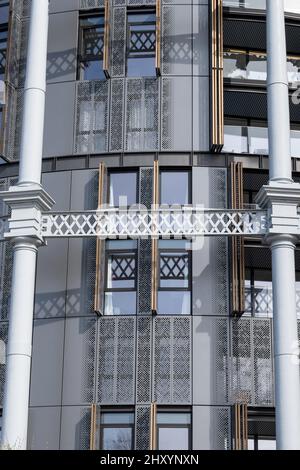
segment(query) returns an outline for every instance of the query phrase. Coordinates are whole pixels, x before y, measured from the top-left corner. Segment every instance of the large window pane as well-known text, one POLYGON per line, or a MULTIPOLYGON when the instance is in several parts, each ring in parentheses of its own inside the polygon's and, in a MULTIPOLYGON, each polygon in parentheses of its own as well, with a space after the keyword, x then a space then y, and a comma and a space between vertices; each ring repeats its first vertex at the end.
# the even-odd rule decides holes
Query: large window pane
POLYGON ((80 20, 80 43, 79 48, 80 52, 79 63, 79 78, 83 80, 97 80, 105 78, 103 70, 103 59, 104 37, 104 18, 101 14, 96 16, 83 16, 80 20))
POLYGON ((189 187, 190 175, 188 171, 181 172, 175 171, 163 171, 161 174, 161 187, 160 191, 161 195, 161 204, 176 205, 186 205, 190 203, 190 189, 189 187))
POLYGON ((141 76, 147 77, 156 75, 155 66, 156 31, 156 18, 154 12, 143 12, 139 13, 132 13, 128 14, 128 48, 127 71, 127 75, 136 77, 141 76))
POLYGON ((189 430, 185 428, 177 428, 165 427, 159 429, 158 438, 158 449, 165 450, 189 450, 189 430))
POLYGON ((129 206, 137 203, 137 172, 114 172, 110 174, 109 202, 111 206, 116 206, 114 207, 123 206, 129 206))
POLYGON ((132 428, 127 428, 107 428, 103 429, 103 443, 102 450, 132 450, 132 428))

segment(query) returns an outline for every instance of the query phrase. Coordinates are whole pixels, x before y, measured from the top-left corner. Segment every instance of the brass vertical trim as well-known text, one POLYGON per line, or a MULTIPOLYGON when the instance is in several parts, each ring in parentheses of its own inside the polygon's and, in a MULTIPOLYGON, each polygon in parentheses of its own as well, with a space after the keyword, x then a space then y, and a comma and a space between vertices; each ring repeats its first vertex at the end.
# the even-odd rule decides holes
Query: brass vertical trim
MULTIPOLYGON (((244 241, 243 237, 239 237, 233 236, 231 242, 231 280, 232 284, 231 288, 232 296, 232 313, 239 316, 244 312, 245 306, 245 269, 244 246, 244 241)), ((230 166, 231 190, 231 208, 234 210, 238 210, 243 209, 244 204, 243 187, 243 166, 241 162, 232 162, 230 166)))
POLYGON ((155 65, 157 77, 161 75, 161 0, 156 0, 156 35, 155 56, 155 65))
POLYGON ((95 440, 96 434, 96 428, 97 422, 96 424, 97 416, 97 408, 96 404, 92 404, 91 407, 91 418, 90 437, 90 450, 96 450, 96 444, 95 440))
MULTIPOLYGON (((152 239, 151 268, 151 309, 153 314, 157 312, 157 302, 158 280, 158 240, 154 238, 152 239)), ((159 166, 158 161, 155 161, 153 171, 153 209, 157 211, 159 204, 159 166)))
POLYGON ((211 64, 212 68, 211 85, 211 98, 212 102, 211 111, 211 150, 214 152, 220 152, 224 144, 224 96, 223 73, 223 66, 224 62, 223 55, 223 0, 211 0, 211 64))
POLYGON ((105 0, 104 7, 104 37, 103 58, 103 71, 107 79, 108 78, 110 77, 109 68, 109 58, 110 46, 109 48, 110 40, 110 0, 105 0))
POLYGON ((157 448, 157 418, 156 420, 157 414, 157 407, 156 402, 152 402, 150 406, 150 450, 156 450, 157 448))
MULTIPOLYGON (((103 240, 97 237, 96 240, 96 257, 95 280, 94 305, 94 311, 99 314, 101 313, 101 294, 102 296, 101 287, 101 264, 102 258, 103 240)), ((102 161, 99 166, 99 173, 98 196, 98 209, 100 209, 104 202, 104 190, 105 172, 106 170, 105 165, 102 161)))

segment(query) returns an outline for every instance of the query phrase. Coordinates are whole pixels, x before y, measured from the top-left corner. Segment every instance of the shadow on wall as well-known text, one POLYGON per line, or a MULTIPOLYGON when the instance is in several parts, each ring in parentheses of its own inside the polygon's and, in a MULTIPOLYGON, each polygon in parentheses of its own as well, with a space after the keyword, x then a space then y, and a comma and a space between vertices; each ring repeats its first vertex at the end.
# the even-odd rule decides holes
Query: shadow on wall
POLYGON ((76 70, 77 62, 77 53, 75 48, 74 48, 63 51, 59 51, 59 53, 48 53, 47 58, 47 80, 54 79, 62 78, 66 75, 75 74, 76 70))

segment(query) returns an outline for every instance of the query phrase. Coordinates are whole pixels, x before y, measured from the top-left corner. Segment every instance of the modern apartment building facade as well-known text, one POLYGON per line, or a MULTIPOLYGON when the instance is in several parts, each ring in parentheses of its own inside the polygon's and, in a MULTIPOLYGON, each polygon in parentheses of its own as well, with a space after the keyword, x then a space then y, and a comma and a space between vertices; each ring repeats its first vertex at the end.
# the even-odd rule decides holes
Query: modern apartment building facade
MULTIPOLYGON (((28 436, 28 449, 175 449, 274 449, 276 445, 273 340, 273 314, 271 252, 261 236, 241 237, 212 236, 195 239, 173 237, 164 239, 79 237, 51 238, 39 249, 36 277, 28 436)), ((255 198, 262 185, 268 183, 267 67, 265 1, 199 0, 50 0, 45 125, 43 146, 42 185, 55 201, 53 211, 88 213, 105 204, 110 208, 142 205, 148 211, 152 205, 197 206, 217 211, 257 209, 255 198)), ((1 98, 1 147, 0 186, 3 191, 17 183, 30 5, 30 0, 1 0, 0 5, 0 78, 6 83, 1 98)), ((296 83, 300 81, 300 7, 297 1, 286 1, 287 62, 290 96, 291 146, 294 180, 300 183, 300 109, 296 83)), ((7 342, 12 271, 12 248, 9 240, 0 243, 0 334, 2 353, 7 342)), ((300 253, 296 249, 296 284, 298 327, 300 336, 300 253)), ((3 399, 6 363, 4 353, 0 365, 0 407, 3 399)), ((8 216, 8 208, 3 202, 0 216, 8 216)), ((58 230, 65 223, 56 219, 58 230)))

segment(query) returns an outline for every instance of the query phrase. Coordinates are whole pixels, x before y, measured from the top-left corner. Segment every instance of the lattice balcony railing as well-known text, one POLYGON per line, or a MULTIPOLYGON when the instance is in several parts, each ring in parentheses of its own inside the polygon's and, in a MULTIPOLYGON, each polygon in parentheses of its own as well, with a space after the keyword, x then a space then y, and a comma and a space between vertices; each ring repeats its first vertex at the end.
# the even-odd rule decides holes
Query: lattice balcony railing
POLYGON ((141 210, 125 210, 113 208, 90 212, 52 213, 45 214, 42 221, 41 232, 44 237, 84 237, 117 238, 141 238, 178 237, 247 235, 254 236, 264 235, 266 231, 266 211, 239 211, 205 210, 196 208, 182 207, 184 208, 153 211, 141 210))

